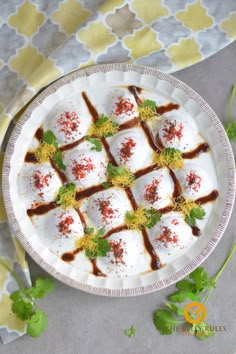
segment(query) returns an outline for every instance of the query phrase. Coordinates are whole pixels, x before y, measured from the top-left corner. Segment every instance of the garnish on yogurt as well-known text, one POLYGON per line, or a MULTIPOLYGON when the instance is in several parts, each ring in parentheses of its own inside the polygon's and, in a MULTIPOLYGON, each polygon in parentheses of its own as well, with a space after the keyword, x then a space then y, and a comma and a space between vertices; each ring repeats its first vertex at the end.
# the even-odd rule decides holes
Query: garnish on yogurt
POLYGON ((68 184, 61 186, 58 191, 56 203, 62 207, 63 209, 72 208, 77 208, 80 206, 80 202, 76 200, 76 185, 73 183, 68 183, 68 184))
POLYGON ((156 102, 148 99, 142 103, 138 105, 138 107, 139 119, 142 121, 151 121, 157 118, 158 115, 156 111, 156 102))
POLYGON ((131 185, 134 180, 134 176, 133 174, 128 168, 120 166, 114 166, 110 161, 107 166, 108 182, 103 182, 102 184, 104 188, 108 188, 112 185, 115 187, 127 187, 131 185))
POLYGON ((153 158, 153 162, 159 167, 165 167, 165 166, 172 169, 179 169, 183 167, 183 160, 181 151, 177 150, 179 149, 171 148, 165 148, 165 149, 158 153, 159 152, 154 153, 153 158))
POLYGON ((53 160, 57 167, 63 170, 67 167, 63 164, 62 156, 62 152, 58 149, 58 144, 56 136, 54 135, 52 131, 48 130, 48 131, 44 132, 41 143, 40 144, 35 153, 36 158, 38 162, 43 163, 48 161, 51 159, 53 160))
POLYGON ((183 198, 178 198, 174 203, 174 210, 179 211, 180 211, 184 214, 185 218, 185 222, 190 226, 195 226, 196 224, 196 219, 200 220, 204 219, 205 215, 206 215, 205 210, 198 204, 192 200, 186 200, 183 198))
POLYGON ((108 137, 112 136, 116 133, 117 133, 119 128, 118 124, 113 121, 103 114, 102 114, 98 120, 94 123, 92 123, 88 131, 88 134, 91 136, 104 137, 108 137))
POLYGON ((91 259, 94 259, 98 257, 103 257, 107 255, 111 248, 110 244, 107 239, 103 239, 100 237, 104 236, 105 232, 105 228, 104 227, 100 229, 99 229, 96 233, 94 228, 90 228, 86 227, 84 230, 84 236, 76 240, 76 247, 84 250, 87 257, 91 259))
POLYGON ((93 138, 89 136, 87 136, 86 139, 88 141, 94 146, 89 150, 94 150, 98 152, 102 151, 102 144, 100 140, 95 138, 93 138))
POLYGON ((135 210, 133 211, 127 211, 125 215, 125 221, 127 226, 131 229, 137 229, 139 230, 144 226, 148 228, 151 228, 156 225, 156 223, 160 220, 161 216, 160 212, 153 208, 149 209, 144 208, 142 205, 135 210))

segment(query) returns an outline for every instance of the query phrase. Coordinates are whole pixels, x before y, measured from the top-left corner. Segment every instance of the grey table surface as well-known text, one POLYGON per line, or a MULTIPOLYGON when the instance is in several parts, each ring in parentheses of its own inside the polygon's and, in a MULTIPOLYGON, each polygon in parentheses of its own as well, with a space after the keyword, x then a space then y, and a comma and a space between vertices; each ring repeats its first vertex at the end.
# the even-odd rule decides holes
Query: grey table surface
MULTIPOLYGON (((153 311, 163 305, 167 295, 174 291, 174 285, 154 293, 137 297, 125 298, 110 298, 91 295, 69 287, 55 280, 56 290, 41 302, 41 306, 49 314, 49 323, 47 331, 36 340, 26 335, 6 345, 0 345, 0 354, 31 354, 52 353, 85 354, 89 353, 100 354, 134 354, 159 353, 170 354, 174 353, 189 354, 236 354, 236 275, 236 253, 227 268, 219 279, 215 290, 207 305, 207 321, 215 326, 226 326, 226 332, 216 332, 215 336, 205 341, 200 341, 193 337, 186 337, 179 333, 175 333, 170 336, 161 336, 156 330, 152 322, 153 311), (124 335, 124 329, 133 324, 136 324, 137 332, 133 338, 129 338, 124 335)), ((212 107, 222 122, 226 122, 227 110, 227 104, 231 88, 236 81, 236 41, 223 50, 202 62, 193 66, 173 74, 175 76, 196 90, 212 107)), ((231 220, 219 244, 203 264, 209 273, 212 276, 220 266, 236 238, 236 222, 235 215, 236 207, 234 209, 231 220)), ((48 276, 33 260, 27 256, 33 281, 37 276, 48 276)), ((236 120, 236 102, 233 103, 232 115, 236 120)), ((236 145, 232 147, 236 153, 236 145)))

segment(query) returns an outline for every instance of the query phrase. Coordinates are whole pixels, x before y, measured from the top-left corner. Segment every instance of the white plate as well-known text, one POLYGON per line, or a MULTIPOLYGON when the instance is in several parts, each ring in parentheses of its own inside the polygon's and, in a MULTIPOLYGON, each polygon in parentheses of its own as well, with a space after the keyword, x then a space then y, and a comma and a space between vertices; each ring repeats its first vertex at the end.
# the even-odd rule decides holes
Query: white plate
POLYGON ((129 296, 143 294, 158 290, 178 281, 196 268, 212 251, 222 236, 229 220, 233 206, 235 191, 235 173, 233 153, 222 124, 208 104, 192 89, 180 81, 157 70, 140 66, 124 64, 107 64, 77 71, 66 76, 51 85, 45 90, 31 103, 18 122, 12 134, 8 144, 5 156, 3 171, 4 199, 9 221, 15 234, 26 250, 37 263, 48 272, 58 279, 71 286, 94 294, 110 296, 129 296), (87 90, 91 87, 96 87, 99 91, 102 87, 117 86, 119 85, 135 85, 151 91, 160 93, 168 99, 180 104, 194 119, 205 139, 209 144, 211 149, 217 177, 219 196, 216 201, 212 215, 200 238, 183 254, 169 264, 159 270, 135 276, 129 276, 121 278, 105 277, 96 277, 91 274, 80 271, 74 266, 64 262, 47 248, 37 234, 25 211, 24 205, 19 196, 17 185, 17 179, 27 151, 35 132, 55 104, 62 101, 65 96, 75 92, 87 90))

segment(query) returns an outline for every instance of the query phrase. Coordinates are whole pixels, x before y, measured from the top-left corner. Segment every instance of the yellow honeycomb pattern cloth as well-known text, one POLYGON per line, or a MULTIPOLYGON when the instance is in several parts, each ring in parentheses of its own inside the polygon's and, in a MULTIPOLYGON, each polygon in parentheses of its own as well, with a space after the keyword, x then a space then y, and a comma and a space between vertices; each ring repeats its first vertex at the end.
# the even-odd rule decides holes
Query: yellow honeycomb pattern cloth
MULTIPOLYGON (((236 39, 236 0, 228 0, 121 0, 11 0, 1 2, 0 22, 0 142, 2 141, 9 124, 40 89, 60 77, 74 70, 99 63, 124 62, 140 64, 157 68, 162 71, 170 73, 197 63, 215 53, 236 39)), ((0 265, 0 337, 5 344, 25 333, 25 325, 11 313, 11 302, 8 296, 16 286, 8 273, 0 265)), ((30 282, 27 265, 24 259, 24 251, 11 234, 4 211, 3 200, 0 204, 0 256, 21 273, 26 282, 30 282)))

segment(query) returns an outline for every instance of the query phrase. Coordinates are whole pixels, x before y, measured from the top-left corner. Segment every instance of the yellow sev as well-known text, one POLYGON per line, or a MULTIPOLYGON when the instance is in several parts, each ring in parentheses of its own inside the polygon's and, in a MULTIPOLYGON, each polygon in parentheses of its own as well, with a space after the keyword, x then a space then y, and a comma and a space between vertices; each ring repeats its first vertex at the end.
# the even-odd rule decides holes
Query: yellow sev
POLYGON ((143 121, 151 121, 157 118, 157 115, 152 108, 147 106, 142 106, 144 107, 139 107, 138 110, 139 115, 139 119, 143 121))
POLYGON ((148 222, 148 220, 145 213, 145 208, 142 206, 140 206, 134 211, 129 212, 129 214, 130 218, 129 219, 126 215, 126 225, 131 229, 140 229, 141 226, 148 222))
POLYGON ((125 168, 125 174, 123 175, 118 175, 109 179, 109 182, 115 187, 126 187, 130 186, 133 182, 134 180, 134 176, 132 172, 129 169, 125 168))
POLYGON ((45 142, 41 142, 35 153, 36 158, 38 162, 43 163, 53 158, 56 153, 56 148, 53 144, 49 144, 45 142))
POLYGON ((79 208, 81 204, 81 201, 77 201, 76 199, 76 195, 75 191, 74 191, 69 194, 63 196, 63 200, 61 204, 60 205, 63 209, 72 208, 79 208))
POLYGON ((94 123, 91 124, 88 131, 88 135, 94 135, 100 137, 104 137, 108 135, 108 134, 112 134, 113 135, 118 132, 119 126, 110 120, 108 120, 103 122, 98 126, 94 123))
POLYGON ((153 156, 153 162, 159 166, 157 167, 163 167, 165 166, 169 168, 178 169, 183 167, 183 160, 181 152, 177 150, 173 152, 169 153, 165 150, 164 150, 159 153, 154 153, 153 156))
POLYGON ((94 241, 94 235, 92 234, 87 234, 75 241, 75 244, 77 248, 81 248, 86 251, 88 251, 94 253, 97 251, 98 244, 95 242, 94 241))
POLYGON ((192 209, 199 208, 199 205, 195 202, 192 200, 185 200, 181 198, 179 200, 175 200, 174 203, 174 210, 179 211, 181 211, 184 215, 185 216, 189 215, 192 209))

